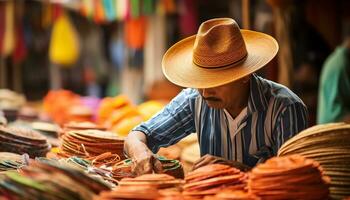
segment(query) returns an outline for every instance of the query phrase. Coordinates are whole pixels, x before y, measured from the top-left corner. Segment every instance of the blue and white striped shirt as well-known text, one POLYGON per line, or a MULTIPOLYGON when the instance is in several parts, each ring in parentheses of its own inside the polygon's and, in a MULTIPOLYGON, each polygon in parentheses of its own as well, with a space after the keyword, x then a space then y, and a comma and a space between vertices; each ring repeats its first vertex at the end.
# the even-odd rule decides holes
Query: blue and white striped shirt
POLYGON ((188 135, 196 132, 198 135, 201 156, 208 154, 221 157, 230 160, 238 161, 250 166, 254 166, 257 162, 277 154, 278 149, 285 141, 304 129, 307 128, 308 114, 307 109, 303 102, 291 91, 287 88, 281 85, 265 79, 253 74, 250 83, 250 92, 246 114, 238 125, 238 127, 234 133, 230 132, 230 120, 233 120, 224 109, 215 109, 208 106, 196 89, 185 89, 180 93, 161 111, 148 121, 141 124, 133 129, 146 134, 148 147, 155 153, 162 147, 172 145, 188 135))

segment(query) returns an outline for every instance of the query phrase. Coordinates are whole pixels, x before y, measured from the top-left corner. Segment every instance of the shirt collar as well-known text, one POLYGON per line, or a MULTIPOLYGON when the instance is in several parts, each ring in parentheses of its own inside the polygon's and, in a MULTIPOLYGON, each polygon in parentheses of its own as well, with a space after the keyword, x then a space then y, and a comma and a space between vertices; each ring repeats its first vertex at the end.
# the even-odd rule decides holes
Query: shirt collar
POLYGON ((259 77, 254 72, 251 76, 250 83, 250 93, 248 101, 248 114, 259 111, 263 111, 267 109, 268 107, 268 102, 264 94, 269 88, 267 87, 266 83, 263 82, 263 78, 259 77))

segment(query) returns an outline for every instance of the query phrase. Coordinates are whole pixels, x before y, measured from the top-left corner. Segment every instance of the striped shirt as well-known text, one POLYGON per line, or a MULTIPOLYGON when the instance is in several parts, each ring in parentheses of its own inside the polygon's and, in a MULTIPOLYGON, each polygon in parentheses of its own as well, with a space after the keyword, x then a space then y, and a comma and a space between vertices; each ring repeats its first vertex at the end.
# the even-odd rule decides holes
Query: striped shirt
POLYGON ((291 91, 287 88, 281 85, 265 79, 253 74, 250 80, 250 91, 247 108, 242 118, 233 130, 230 126, 234 119, 223 109, 215 109, 208 106, 205 101, 196 89, 187 88, 181 92, 161 111, 149 120, 134 128, 134 130, 140 131, 146 134, 148 147, 155 153, 162 147, 173 145, 183 138, 192 133, 197 133, 200 147, 201 156, 209 154, 227 159, 241 162, 249 166, 253 166, 257 163, 277 154, 278 149, 285 141, 304 129, 307 128, 308 114, 307 109, 303 102, 291 91))

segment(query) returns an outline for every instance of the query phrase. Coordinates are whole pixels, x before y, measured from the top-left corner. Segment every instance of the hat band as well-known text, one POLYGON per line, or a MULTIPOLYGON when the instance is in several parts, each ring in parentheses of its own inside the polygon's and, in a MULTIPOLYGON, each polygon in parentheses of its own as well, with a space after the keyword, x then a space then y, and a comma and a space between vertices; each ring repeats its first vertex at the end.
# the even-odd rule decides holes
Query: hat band
POLYGON ((233 67, 238 64, 242 62, 247 58, 248 54, 248 53, 246 54, 240 59, 231 63, 225 65, 217 66, 206 66, 200 65, 196 63, 193 61, 194 64, 199 67, 207 69, 214 69, 225 68, 229 68, 233 67))

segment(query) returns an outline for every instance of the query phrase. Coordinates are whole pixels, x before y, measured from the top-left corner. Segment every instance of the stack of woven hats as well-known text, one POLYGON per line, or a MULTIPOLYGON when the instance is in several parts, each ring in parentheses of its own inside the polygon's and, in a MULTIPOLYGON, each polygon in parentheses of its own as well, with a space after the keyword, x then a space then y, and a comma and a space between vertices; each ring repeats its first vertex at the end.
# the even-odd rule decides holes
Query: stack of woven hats
POLYGON ((18 112, 21 107, 25 104, 26 100, 24 95, 15 92, 7 89, 0 89, 0 112, 1 110, 8 122, 10 122, 15 121, 17 118, 18 112))
POLYGON ((161 189, 168 188, 179 188, 183 182, 183 181, 179 179, 175 179, 175 178, 169 175, 165 174, 144 174, 146 175, 142 175, 135 178, 124 178, 119 182, 119 186, 143 186, 147 187, 148 186, 157 188, 161 189))
POLYGON ((98 156, 102 155, 102 154, 110 152, 111 156, 107 159, 113 159, 118 156, 118 160, 124 157, 123 150, 124 140, 118 137, 114 134, 110 132, 105 131, 93 130, 73 130, 69 131, 62 136, 62 144, 60 148, 61 149, 60 154, 66 157, 75 156, 79 156, 83 158, 90 158, 90 160, 99 159, 98 156))
POLYGON ((45 156, 50 149, 50 145, 48 143, 46 138, 39 133, 35 131, 27 129, 10 127, 0 126, 0 151, 17 153, 22 154, 26 153, 32 158, 45 156))
POLYGON ((63 135, 69 131, 74 130, 97 130, 106 131, 106 128, 102 126, 97 125, 97 124, 90 122, 78 122, 70 121, 72 122, 65 123, 63 126, 63 127, 60 132, 60 135, 63 135))
POLYGON ((20 173, 13 171, 9 171, 4 174, 0 174, 0 182, 1 180, 0 188, 1 194, 5 194, 7 199, 48 199, 53 200, 64 199, 81 200, 79 199, 91 200, 101 192, 101 191, 110 190, 110 186, 104 182, 96 178, 90 177, 81 171, 62 165, 58 165, 57 162, 52 162, 46 159, 45 162, 35 161, 29 163, 31 164, 20 169, 20 173))
POLYGON ((31 123, 31 128, 39 132, 46 137, 48 141, 51 145, 53 147, 58 147, 60 144, 60 140, 58 139, 60 128, 55 124, 47 122, 41 122, 37 121, 31 123))
POLYGON ((303 155, 304 157, 311 158, 319 162, 324 170, 325 174, 331 178, 330 191, 331 198, 340 199, 350 196, 350 152, 350 124, 340 123, 332 123, 330 124, 318 125, 305 130, 300 133, 283 144, 278 153, 279 156, 295 154, 303 155))
POLYGON ((169 196, 174 196, 181 197, 181 187, 183 183, 183 180, 177 179, 173 177, 166 174, 147 174, 134 178, 125 178, 121 180, 116 188, 109 192, 102 192, 96 200, 102 200, 125 199, 158 199, 162 197, 169 196))
POLYGON ((249 175, 248 187, 251 194, 261 197, 263 199, 327 199, 329 194, 328 183, 330 182, 329 177, 323 176, 322 170, 317 162, 298 155, 290 155, 292 156, 281 157, 277 157, 270 159, 263 164, 260 164, 251 171, 249 175))
POLYGON ((262 199, 246 191, 244 191, 224 190, 222 191, 221 191, 214 196, 207 196, 203 199, 206 200, 258 200, 262 199))
POLYGON ((199 168, 187 174, 185 178, 186 183, 183 188, 184 188, 183 195, 193 198, 203 197, 207 195, 214 195, 224 189, 237 190, 244 190, 246 186, 247 174, 246 174, 238 169, 231 167, 227 165, 217 164, 211 164, 199 168))
POLYGON ((147 186, 135 186, 131 187, 116 187, 113 191, 103 192, 96 198, 93 200, 110 200, 131 199, 141 199, 139 200, 146 199, 156 199, 160 197, 161 197, 161 195, 157 189, 158 188, 147 186))
POLYGON ((5 152, 0 152, 0 171, 16 170, 26 165, 26 161, 30 159, 29 158, 27 154, 20 155, 15 153, 5 152))

